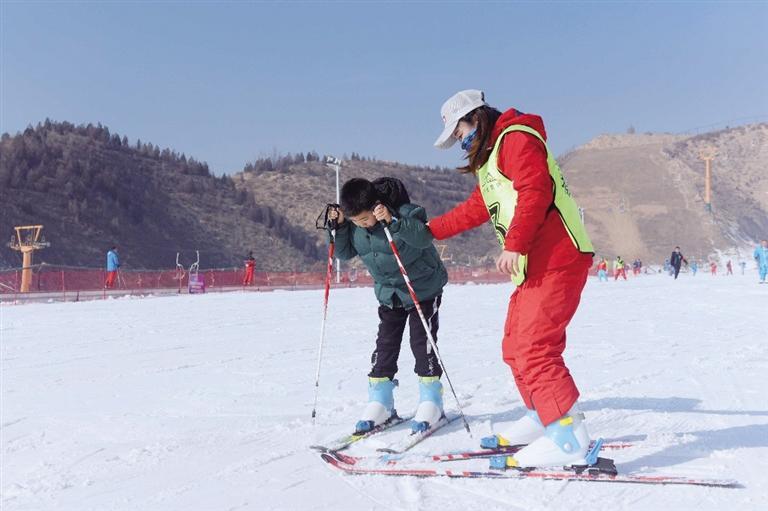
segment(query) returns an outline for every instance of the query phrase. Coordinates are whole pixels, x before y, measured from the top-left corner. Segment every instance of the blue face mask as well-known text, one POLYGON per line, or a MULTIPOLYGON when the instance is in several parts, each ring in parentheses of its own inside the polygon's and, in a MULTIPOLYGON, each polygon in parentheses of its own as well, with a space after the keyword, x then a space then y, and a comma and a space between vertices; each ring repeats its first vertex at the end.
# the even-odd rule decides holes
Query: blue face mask
POLYGON ((477 129, 475 128, 464 137, 461 143, 461 149, 468 152, 471 147, 472 143, 476 137, 477 133, 477 129))

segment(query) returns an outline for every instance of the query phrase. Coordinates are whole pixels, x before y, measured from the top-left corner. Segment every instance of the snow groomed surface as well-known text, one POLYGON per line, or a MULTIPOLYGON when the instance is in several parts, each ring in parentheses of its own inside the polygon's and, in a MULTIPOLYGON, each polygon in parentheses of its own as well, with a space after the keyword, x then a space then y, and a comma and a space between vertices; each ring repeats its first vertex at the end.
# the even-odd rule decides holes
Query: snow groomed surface
MULTIPOLYGON (((313 428, 310 417, 322 291, 220 294, 0 307, 1 361, 2 510, 220 509, 301 510, 478 509, 594 509, 595 501, 619 509, 763 509, 768 499, 768 285, 759 286, 751 276, 715 277, 701 275, 674 281, 665 276, 644 276, 625 282, 589 282, 568 337, 566 360, 582 392, 581 402, 592 435, 634 446, 609 452, 620 472, 708 479, 736 479, 744 486, 739 489, 569 482, 542 480, 498 480, 365 476, 350 476, 328 467, 310 447, 351 432, 366 399, 366 376, 377 325, 376 304, 371 289, 331 290, 327 343, 321 374, 317 422, 313 428)), ((478 449, 479 437, 501 430, 524 412, 508 368, 501 362, 500 339, 510 285, 448 286, 441 311, 439 345, 475 436, 470 438, 459 422, 452 423, 412 449, 416 455, 478 449)), ((395 405, 402 415, 414 410, 419 394, 409 349, 402 350, 395 405)), ((405 424, 351 445, 345 454, 370 457, 398 440, 409 427, 405 424)), ((439 463, 439 469, 478 470, 487 470, 487 459, 439 463)))

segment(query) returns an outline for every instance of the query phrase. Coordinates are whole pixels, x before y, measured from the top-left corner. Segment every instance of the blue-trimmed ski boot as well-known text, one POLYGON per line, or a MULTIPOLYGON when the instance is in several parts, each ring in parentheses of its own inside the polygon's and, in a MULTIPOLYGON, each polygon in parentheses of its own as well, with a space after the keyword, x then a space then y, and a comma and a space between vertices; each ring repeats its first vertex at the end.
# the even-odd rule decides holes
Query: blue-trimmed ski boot
POLYGON ((439 421, 444 416, 443 405, 443 387, 438 376, 432 377, 419 377, 420 401, 413 420, 411 426, 412 433, 424 432, 439 421))
POLYGON ((574 465, 588 465, 587 456, 590 446, 590 439, 584 420, 584 415, 578 411, 578 407, 575 405, 566 415, 546 426, 544 435, 531 443, 507 459, 507 466, 528 467, 558 467, 574 465))
POLYGON ((397 416, 394 406, 393 388, 397 385, 397 380, 391 380, 386 377, 379 378, 369 377, 368 391, 369 397, 369 401, 364 411, 360 420, 356 423, 355 430, 355 434, 360 434, 365 433, 397 416))
POLYGON ((545 429, 540 420, 536 411, 529 409, 523 417, 516 421, 502 434, 497 434, 482 438, 480 444, 483 449, 497 449, 503 447, 528 444, 545 435, 545 429))

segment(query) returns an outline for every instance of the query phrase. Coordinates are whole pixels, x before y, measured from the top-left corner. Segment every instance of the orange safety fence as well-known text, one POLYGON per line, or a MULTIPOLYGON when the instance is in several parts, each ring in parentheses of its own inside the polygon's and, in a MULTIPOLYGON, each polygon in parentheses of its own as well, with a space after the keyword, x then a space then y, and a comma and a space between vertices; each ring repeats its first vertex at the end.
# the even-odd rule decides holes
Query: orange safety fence
MULTIPOLYGON (((22 268, 0 270, 0 295, 49 295, 64 295, 85 292, 101 292, 105 296, 119 291, 137 294, 158 291, 186 293, 189 280, 189 271, 172 269, 160 270, 119 270, 113 289, 105 289, 106 270, 100 269, 42 264, 31 267, 32 274, 29 293, 21 293, 22 268)), ((206 291, 220 291, 238 289, 265 291, 276 289, 303 289, 320 288, 324 286, 326 274, 322 271, 308 272, 277 272, 255 271, 250 285, 244 285, 245 268, 227 268, 223 269, 201 269, 198 274, 204 277, 206 291)), ((450 283, 488 283, 509 282, 509 277, 502 275, 494 268, 476 268, 453 266, 448 268, 450 283)), ((373 280, 366 270, 353 268, 340 273, 338 280, 335 271, 333 277, 333 287, 373 286, 373 280)))

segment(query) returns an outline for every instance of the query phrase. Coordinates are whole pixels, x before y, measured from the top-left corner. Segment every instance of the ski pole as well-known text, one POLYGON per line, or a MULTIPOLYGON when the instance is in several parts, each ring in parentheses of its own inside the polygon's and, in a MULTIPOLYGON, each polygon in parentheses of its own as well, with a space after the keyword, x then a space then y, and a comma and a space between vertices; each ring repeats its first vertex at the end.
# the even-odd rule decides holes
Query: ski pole
POLYGON ((442 369, 447 382, 455 400, 465 428, 469 435, 472 435, 470 428, 458 398, 438 349, 420 305, 405 268, 403 264, 398 250, 395 244, 390 231, 386 223, 381 221, 385 233, 407 287, 431 346, 442 369))
MULTIPOLYGON (((313 426, 315 422, 317 403, 319 391, 319 382, 322 354, 325 336, 325 329, 327 314, 329 294, 332 277, 333 263, 333 259, 335 248, 335 241, 337 222, 335 219, 329 221, 331 237, 329 245, 327 270, 326 274, 323 307, 323 313, 322 318, 316 370, 315 387, 313 408, 311 414, 313 426)), ((326 210, 326 218, 327 216, 328 207, 326 210)))

